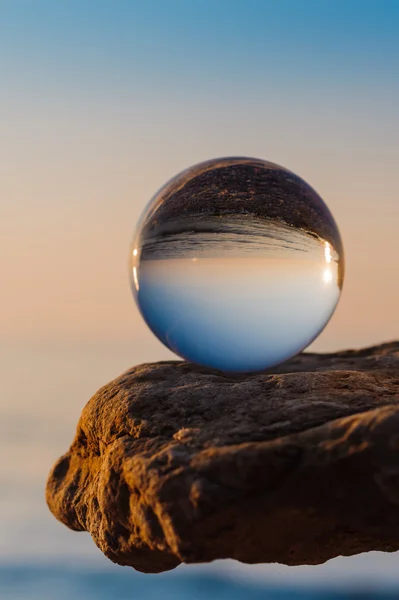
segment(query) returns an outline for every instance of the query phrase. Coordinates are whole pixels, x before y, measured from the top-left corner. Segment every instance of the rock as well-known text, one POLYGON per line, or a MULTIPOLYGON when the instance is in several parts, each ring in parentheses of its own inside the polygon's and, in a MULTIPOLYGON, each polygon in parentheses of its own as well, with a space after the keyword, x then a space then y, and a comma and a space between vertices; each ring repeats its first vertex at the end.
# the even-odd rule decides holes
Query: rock
POLYGON ((182 563, 205 562, 227 557, 249 563, 276 562, 292 565, 321 563, 338 555, 350 555, 372 550, 392 551, 399 550, 399 341, 372 348, 328 354, 302 354, 272 371, 250 375, 230 376, 184 362, 165 362, 136 366, 99 390, 84 408, 71 449, 55 464, 47 483, 47 502, 54 515, 71 529, 89 531, 98 547, 113 561, 146 572, 161 572, 182 563))

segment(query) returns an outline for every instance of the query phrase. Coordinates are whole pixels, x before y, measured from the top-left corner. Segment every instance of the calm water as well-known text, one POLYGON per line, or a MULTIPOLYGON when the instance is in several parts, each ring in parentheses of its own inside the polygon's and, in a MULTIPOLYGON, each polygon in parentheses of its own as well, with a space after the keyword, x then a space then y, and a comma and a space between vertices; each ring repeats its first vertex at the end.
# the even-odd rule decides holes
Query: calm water
POLYGON ((66 569, 22 568, 16 568, 0 569, 0 597, 4 600, 71 600, 79 598, 86 600, 297 600, 367 600, 379 598, 383 600, 396 600, 398 596, 393 592, 374 593, 365 591, 336 592, 325 589, 309 590, 268 586, 237 581, 204 573, 197 575, 174 575, 166 577, 142 575, 124 570, 116 572, 105 572, 66 567, 66 569))
MULTIPOLYGON (((310 258, 319 252, 324 255, 325 241, 300 229, 275 221, 257 218, 251 215, 234 215, 211 216, 198 215, 194 218, 185 218, 157 228, 153 235, 149 232, 142 241, 141 254, 141 260, 161 260, 179 258, 253 257, 258 258, 297 258, 297 252, 304 253, 305 257, 310 258)), ((334 252, 334 260, 338 260, 338 255, 334 252)))

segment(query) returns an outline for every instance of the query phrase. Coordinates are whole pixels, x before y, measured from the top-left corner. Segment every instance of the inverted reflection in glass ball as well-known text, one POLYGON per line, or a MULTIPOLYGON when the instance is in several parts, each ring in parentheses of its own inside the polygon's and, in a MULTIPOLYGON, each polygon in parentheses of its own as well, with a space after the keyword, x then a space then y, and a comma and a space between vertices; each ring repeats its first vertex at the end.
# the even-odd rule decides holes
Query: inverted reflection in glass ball
POLYGON ((299 177, 282 167, 259 159, 243 158, 223 158, 208 161, 191 167, 170 180, 154 197, 141 218, 131 249, 131 279, 133 292, 143 317, 156 336, 175 353, 190 361, 229 372, 246 372, 263 370, 284 360, 306 347, 323 329, 334 311, 340 295, 344 273, 343 248, 338 228, 329 210, 317 193, 299 177))

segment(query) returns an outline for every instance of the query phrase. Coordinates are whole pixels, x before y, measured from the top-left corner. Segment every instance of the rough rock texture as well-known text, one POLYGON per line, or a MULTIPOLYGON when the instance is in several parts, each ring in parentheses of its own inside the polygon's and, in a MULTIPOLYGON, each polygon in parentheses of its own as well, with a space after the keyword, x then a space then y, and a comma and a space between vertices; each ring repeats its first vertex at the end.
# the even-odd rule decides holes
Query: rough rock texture
POLYGON ((47 500, 53 515, 72 529, 89 531, 97 545, 112 561, 151 573, 171 569, 181 562, 203 562, 228 556, 248 563, 277 562, 291 565, 320 563, 340 554, 349 555, 371 550, 395 551, 399 549, 399 341, 368 349, 326 355, 302 354, 269 373, 231 377, 183 362, 168 362, 136 366, 98 391, 84 408, 71 449, 55 465, 48 479, 47 500))

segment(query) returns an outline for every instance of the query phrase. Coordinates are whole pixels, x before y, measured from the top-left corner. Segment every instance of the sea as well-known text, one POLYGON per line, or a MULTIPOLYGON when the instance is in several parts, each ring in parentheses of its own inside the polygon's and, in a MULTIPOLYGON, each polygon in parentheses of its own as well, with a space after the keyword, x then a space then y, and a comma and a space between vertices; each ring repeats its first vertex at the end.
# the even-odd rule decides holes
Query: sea
POLYGON ((70 341, 15 341, 0 344, 0 363, 2 367, 0 405, 0 600, 246 600, 322 600, 388 598, 399 598, 399 554, 370 553, 353 557, 340 557, 318 566, 287 567, 282 565, 246 565, 229 560, 202 565, 183 565, 170 572, 154 575, 139 573, 130 568, 114 565, 105 558, 87 533, 69 531, 51 515, 45 503, 44 492, 47 475, 53 463, 69 447, 82 408, 91 395, 103 384, 141 360, 143 351, 130 342, 70 341))
MULTIPOLYGON (((331 245, 317 236, 301 229, 268 219, 262 219, 248 215, 233 215, 209 216, 198 215, 164 224, 152 232, 147 232, 142 239, 142 258, 154 260, 196 258, 249 257, 286 258, 300 258, 307 257, 314 259, 324 254, 325 244, 331 245)), ((339 256, 332 250, 335 261, 339 256)))

